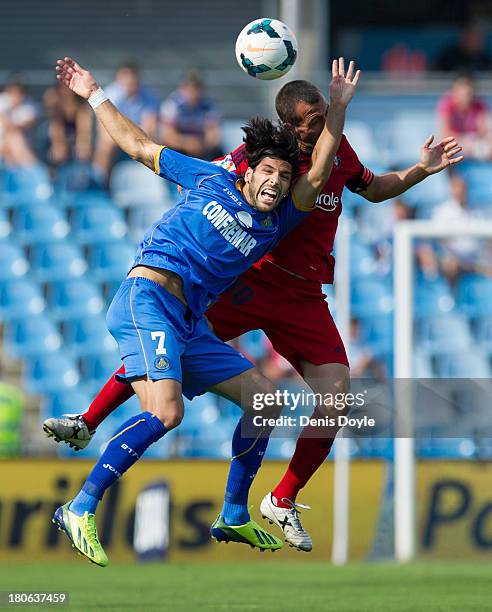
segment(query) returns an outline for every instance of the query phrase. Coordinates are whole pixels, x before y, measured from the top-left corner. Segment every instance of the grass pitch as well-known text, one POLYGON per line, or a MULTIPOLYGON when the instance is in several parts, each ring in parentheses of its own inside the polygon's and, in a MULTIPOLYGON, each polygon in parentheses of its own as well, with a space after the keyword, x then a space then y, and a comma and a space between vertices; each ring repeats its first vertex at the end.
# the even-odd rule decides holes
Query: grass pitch
POLYGON ((426 612, 479 611, 492 610, 491 593, 491 564, 418 563, 401 567, 388 564, 365 564, 337 567, 316 563, 297 561, 290 564, 178 564, 112 565, 104 570, 75 559, 73 563, 61 565, 0 565, 0 591, 25 590, 33 592, 67 591, 71 594, 69 606, 8 606, 2 609, 28 610, 39 609, 78 611, 117 611, 126 610, 149 612, 157 611, 190 612, 195 610, 219 612, 283 611, 386 612, 426 612))

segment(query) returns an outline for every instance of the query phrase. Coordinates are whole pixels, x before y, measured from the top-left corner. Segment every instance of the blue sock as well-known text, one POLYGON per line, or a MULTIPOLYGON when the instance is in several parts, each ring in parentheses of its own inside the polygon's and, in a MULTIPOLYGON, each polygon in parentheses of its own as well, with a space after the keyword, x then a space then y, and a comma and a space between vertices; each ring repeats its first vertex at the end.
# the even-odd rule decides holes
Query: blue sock
POLYGON ((86 511, 93 514, 105 491, 131 467, 142 455, 149 446, 160 439, 167 431, 166 427, 162 424, 160 420, 147 411, 129 419, 119 428, 107 446, 79 493, 70 505, 70 510, 79 515, 83 515, 86 511))
POLYGON ((262 462, 268 443, 268 437, 271 431, 264 429, 260 432, 257 428, 253 428, 252 422, 253 414, 245 413, 237 424, 232 441, 232 458, 227 482, 223 508, 221 513, 225 523, 229 525, 241 525, 250 520, 247 504, 249 491, 254 478, 262 462), (246 431, 258 431, 257 437, 241 437, 241 431, 242 427, 246 431))

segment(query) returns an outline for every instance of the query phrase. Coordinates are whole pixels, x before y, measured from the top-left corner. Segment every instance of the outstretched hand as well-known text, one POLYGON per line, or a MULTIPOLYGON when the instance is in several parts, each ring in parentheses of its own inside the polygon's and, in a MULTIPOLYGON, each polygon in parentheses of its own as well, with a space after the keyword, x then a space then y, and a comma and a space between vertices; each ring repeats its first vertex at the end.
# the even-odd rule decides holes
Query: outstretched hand
POLYGON ((350 61, 348 69, 345 75, 344 57, 341 57, 337 60, 333 60, 332 65, 332 80, 329 89, 331 103, 337 103, 346 107, 350 102, 354 94, 360 75, 360 70, 357 70, 354 76, 355 65, 354 61, 350 61))
POLYGON ((57 60, 56 71, 56 78, 67 87, 82 98, 87 99, 99 88, 93 76, 89 71, 85 70, 70 57, 66 57, 62 60, 57 60))
POLYGON ((460 162, 464 159, 464 155, 457 155, 462 151, 462 147, 458 144, 454 137, 448 137, 443 139, 436 146, 430 146, 435 138, 432 134, 425 142, 421 148, 420 165, 424 171, 430 174, 436 173, 452 165, 460 162))

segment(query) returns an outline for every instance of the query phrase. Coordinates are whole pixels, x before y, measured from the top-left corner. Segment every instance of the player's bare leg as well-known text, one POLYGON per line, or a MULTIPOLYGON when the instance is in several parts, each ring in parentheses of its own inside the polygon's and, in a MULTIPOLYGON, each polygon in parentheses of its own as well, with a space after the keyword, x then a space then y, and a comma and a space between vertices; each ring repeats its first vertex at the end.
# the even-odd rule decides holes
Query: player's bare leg
MULTIPOLYGON (((306 484, 327 457, 332 447, 338 428, 329 429, 308 425, 303 430, 297 442, 295 452, 283 477, 274 489, 265 496, 260 507, 263 516, 280 527, 291 545, 308 553, 312 548, 311 539, 299 521, 299 508, 310 508, 296 503, 297 494, 306 484)), ((328 394, 347 393, 350 385, 349 368, 341 363, 317 365, 303 361, 302 366, 305 380, 314 392, 328 398, 328 394)), ((338 410, 331 406, 318 406, 313 414, 314 418, 323 416, 336 417, 348 413, 345 407, 338 410)))

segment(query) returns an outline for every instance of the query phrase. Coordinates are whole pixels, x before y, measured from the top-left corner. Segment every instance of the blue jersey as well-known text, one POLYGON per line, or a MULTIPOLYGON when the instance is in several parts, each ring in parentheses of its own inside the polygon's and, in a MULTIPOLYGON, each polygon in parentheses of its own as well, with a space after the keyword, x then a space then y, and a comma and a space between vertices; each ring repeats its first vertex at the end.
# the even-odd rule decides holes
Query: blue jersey
POLYGON ((183 191, 175 207, 165 213, 146 233, 135 258, 133 266, 144 265, 173 271, 181 277, 187 302, 193 313, 199 316, 244 272, 267 252, 305 216, 306 212, 296 208, 290 193, 275 210, 267 213, 258 211, 249 205, 238 188, 237 175, 211 163, 192 158, 163 147, 155 157, 155 171, 162 177, 182 186, 183 191))

